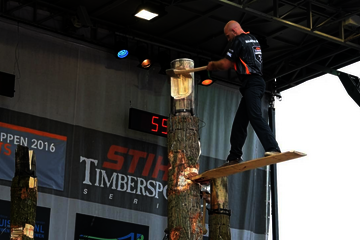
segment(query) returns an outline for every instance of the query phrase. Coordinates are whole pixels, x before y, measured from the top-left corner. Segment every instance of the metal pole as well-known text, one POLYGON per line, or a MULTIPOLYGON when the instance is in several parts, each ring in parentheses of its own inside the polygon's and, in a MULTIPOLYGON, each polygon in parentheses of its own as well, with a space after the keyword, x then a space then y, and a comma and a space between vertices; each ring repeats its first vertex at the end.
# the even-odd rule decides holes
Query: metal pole
POLYGON ((266 238, 264 239, 268 240, 269 232, 270 214, 270 202, 271 204, 270 197, 270 167, 268 164, 266 167, 266 202, 266 215, 265 213, 266 219, 266 223, 265 227, 267 228, 265 230, 266 238))
MULTIPOLYGON (((272 214, 272 233, 273 237, 272 240, 279 240, 279 234, 278 213, 278 204, 277 183, 277 168, 276 164, 272 164, 270 167, 270 172, 271 194, 271 200, 272 206, 271 204, 272 214)), ((275 136, 275 112, 274 103, 275 99, 274 96, 272 96, 269 109, 268 108, 269 121, 269 125, 275 136)))

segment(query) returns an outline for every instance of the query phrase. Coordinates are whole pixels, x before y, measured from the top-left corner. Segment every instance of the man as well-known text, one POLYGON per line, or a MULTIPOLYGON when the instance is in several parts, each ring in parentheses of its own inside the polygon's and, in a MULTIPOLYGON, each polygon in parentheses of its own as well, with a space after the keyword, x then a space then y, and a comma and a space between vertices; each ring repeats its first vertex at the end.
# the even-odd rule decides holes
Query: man
POLYGON ((230 140, 231 146, 230 153, 227 158, 227 163, 224 165, 229 165, 239 163, 242 159, 242 148, 245 142, 247 135, 247 127, 250 122, 265 150, 265 156, 269 156, 280 153, 280 149, 272 131, 266 121, 262 118, 261 109, 261 100, 265 91, 265 82, 262 76, 262 54, 260 45, 257 39, 248 32, 244 32, 239 23, 235 21, 229 21, 224 28, 224 33, 230 45, 224 58, 217 61, 212 61, 208 63, 207 70, 211 71, 218 70, 227 70, 233 67, 239 77, 240 83, 240 91, 243 96, 233 122, 230 140))

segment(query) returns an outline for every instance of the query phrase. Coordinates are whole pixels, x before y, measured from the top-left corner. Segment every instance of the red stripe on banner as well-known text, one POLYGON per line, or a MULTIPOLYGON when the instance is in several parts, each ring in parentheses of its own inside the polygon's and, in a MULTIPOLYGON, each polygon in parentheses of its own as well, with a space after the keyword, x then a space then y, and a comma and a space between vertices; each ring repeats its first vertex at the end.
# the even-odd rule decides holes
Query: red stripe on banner
POLYGON ((68 137, 59 135, 49 133, 36 130, 24 127, 13 125, 5 123, 0 122, 0 127, 4 127, 6 128, 15 130, 29 133, 41 136, 52 138, 64 141, 66 141, 68 137))

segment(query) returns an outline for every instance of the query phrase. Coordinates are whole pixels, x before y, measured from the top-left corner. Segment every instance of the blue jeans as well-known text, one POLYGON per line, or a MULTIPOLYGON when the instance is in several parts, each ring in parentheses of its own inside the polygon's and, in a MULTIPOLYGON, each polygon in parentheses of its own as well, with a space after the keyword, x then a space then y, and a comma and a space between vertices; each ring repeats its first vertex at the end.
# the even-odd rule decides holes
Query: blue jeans
POLYGON ((239 89, 243 96, 240 102, 239 107, 235 116, 233 123, 230 140, 231 146, 230 153, 227 160, 233 160, 242 156, 242 148, 245 142, 247 135, 247 129, 249 122, 250 122, 261 143, 266 151, 276 151, 280 152, 280 149, 274 135, 267 122, 262 116, 261 101, 265 91, 265 82, 261 76, 255 75, 248 75, 243 77, 246 78, 246 85, 239 89))

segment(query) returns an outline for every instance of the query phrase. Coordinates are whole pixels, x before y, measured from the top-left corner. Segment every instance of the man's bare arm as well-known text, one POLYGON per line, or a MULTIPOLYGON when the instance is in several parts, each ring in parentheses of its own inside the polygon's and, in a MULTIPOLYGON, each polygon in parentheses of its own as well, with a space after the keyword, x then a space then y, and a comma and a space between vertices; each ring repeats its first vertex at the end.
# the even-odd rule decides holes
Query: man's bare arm
POLYGON ((233 64, 229 59, 225 58, 224 58, 217 61, 212 61, 208 63, 207 70, 212 71, 218 70, 222 71, 230 69, 233 65, 233 64))

